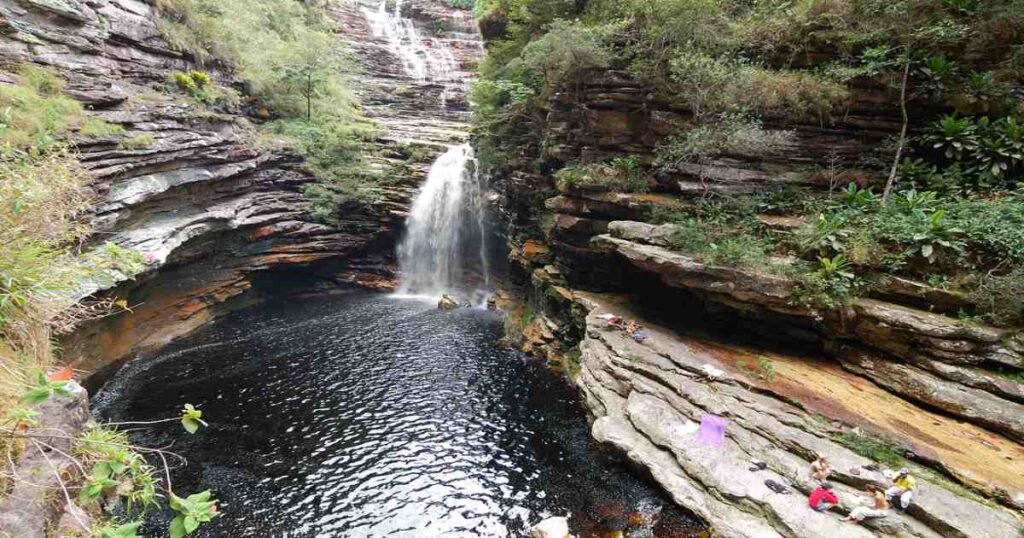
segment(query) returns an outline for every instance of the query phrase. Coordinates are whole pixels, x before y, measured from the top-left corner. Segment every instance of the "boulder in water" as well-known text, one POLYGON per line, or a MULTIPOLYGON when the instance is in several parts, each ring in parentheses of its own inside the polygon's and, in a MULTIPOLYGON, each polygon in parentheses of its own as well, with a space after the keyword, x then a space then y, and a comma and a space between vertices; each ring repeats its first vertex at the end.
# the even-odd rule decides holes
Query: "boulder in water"
POLYGON ((542 521, 531 528, 531 538, 570 538, 569 531, 568 522, 565 517, 552 517, 542 521))
POLYGON ((449 311, 454 310, 459 308, 460 306, 459 302, 454 298, 449 295, 443 294, 438 303, 438 310, 449 311))

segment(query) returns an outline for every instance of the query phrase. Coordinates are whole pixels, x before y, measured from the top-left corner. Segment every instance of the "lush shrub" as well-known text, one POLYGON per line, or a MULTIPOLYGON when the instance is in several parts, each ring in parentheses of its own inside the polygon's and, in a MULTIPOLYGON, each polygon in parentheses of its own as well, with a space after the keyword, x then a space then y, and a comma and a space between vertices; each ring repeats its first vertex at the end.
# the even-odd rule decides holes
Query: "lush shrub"
POLYGON ((370 202, 379 198, 379 189, 387 177, 382 171, 375 170, 368 165, 363 148, 366 141, 376 135, 376 129, 369 123, 351 123, 315 118, 311 121, 295 119, 273 121, 266 126, 268 134, 278 141, 283 139, 290 141, 301 154, 305 156, 308 167, 318 179, 318 183, 305 186, 303 191, 313 202, 313 217, 325 222, 336 223, 338 207, 348 201, 370 202))
POLYGON ((922 140, 943 155, 947 164, 962 172, 963 190, 983 190, 1014 185, 1024 178, 1024 118, 1006 116, 991 120, 987 117, 975 118, 961 118, 947 116, 931 124, 922 140))
POLYGON ((606 163, 594 164, 565 168, 556 174, 557 185, 560 190, 565 191, 574 189, 607 192, 648 192, 649 186, 644 170, 634 158, 627 157, 614 159, 606 163))
POLYGON ((107 281, 130 276, 142 269, 141 256, 109 244, 83 253, 78 245, 91 232, 84 217, 91 202, 84 189, 90 178, 70 151, 54 149, 36 158, 29 159, 8 157, 0 159, 0 225, 0 336, 14 354, 14 358, 0 354, 0 358, 7 369, 10 383, 0 384, 0 406, 13 396, 30 373, 52 360, 50 335, 53 330, 66 330, 74 325, 85 312, 73 308, 77 302, 77 292, 92 281, 107 281))
POLYGON ((762 270, 771 270, 770 255, 774 247, 773 242, 769 239, 757 236, 748 223, 739 221, 726 222, 710 216, 704 218, 686 217, 675 223, 676 226, 670 237, 671 248, 691 256, 703 263, 739 268, 762 270))
POLYGON ((831 258, 825 257, 819 258, 816 265, 798 261, 784 271, 797 281, 797 285, 793 290, 793 302, 813 307, 836 308, 848 303, 863 293, 867 287, 865 282, 857 277, 852 263, 841 254, 831 258))
POLYGON ((858 265, 925 276, 935 273, 949 274, 974 270, 988 271, 1006 264, 1024 263, 1024 204, 1018 196, 1005 196, 998 198, 944 198, 933 192, 904 191, 895 195, 891 203, 885 206, 871 191, 849 186, 842 199, 836 201, 827 209, 813 216, 793 241, 805 256, 830 256, 841 253, 858 265))
POLYGON ((835 104, 846 98, 847 92, 841 85, 825 80, 811 73, 769 69, 728 57, 715 57, 701 51, 684 49, 675 54, 670 61, 671 77, 674 83, 669 89, 677 95, 680 100, 693 108, 695 116, 699 118, 710 113, 736 111, 759 115, 766 114, 797 118, 813 115, 827 117, 835 104))
POLYGON ((551 24, 543 36, 525 46, 520 56, 523 67, 541 80, 545 86, 559 85, 590 69, 607 67, 612 56, 602 43, 604 36, 601 28, 588 27, 580 23, 557 20, 551 24))
POLYGON ((702 125, 671 137, 657 151, 657 163, 662 167, 669 170, 683 162, 706 164, 712 159, 725 155, 757 156, 770 154, 785 146, 790 141, 792 134, 787 131, 770 131, 763 128, 760 122, 747 116, 730 114, 715 122, 702 125))

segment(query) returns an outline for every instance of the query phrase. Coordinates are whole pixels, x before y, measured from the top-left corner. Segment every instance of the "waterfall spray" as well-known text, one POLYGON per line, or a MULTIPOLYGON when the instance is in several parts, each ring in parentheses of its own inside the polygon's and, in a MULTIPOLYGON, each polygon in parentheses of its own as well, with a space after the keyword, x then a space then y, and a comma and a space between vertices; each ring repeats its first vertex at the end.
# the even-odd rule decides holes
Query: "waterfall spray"
POLYGON ((483 191, 472 148, 467 144, 450 147, 432 166, 425 183, 414 201, 407 225, 407 234, 399 246, 398 252, 402 275, 398 294, 437 296, 446 293, 470 294, 475 301, 479 293, 467 280, 467 273, 475 263, 482 274, 482 283, 477 283, 485 294, 488 283, 488 272, 486 252, 486 236, 483 191))

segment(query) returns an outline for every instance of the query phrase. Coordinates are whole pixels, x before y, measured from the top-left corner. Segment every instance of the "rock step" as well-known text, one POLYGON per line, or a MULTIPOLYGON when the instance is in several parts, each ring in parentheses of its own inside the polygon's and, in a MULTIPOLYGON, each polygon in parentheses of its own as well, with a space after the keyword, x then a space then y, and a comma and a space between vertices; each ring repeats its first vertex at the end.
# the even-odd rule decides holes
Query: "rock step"
POLYGON ((854 491, 869 483, 884 486, 889 482, 882 474, 863 468, 872 462, 835 443, 809 413, 785 401, 749 390, 729 376, 709 381, 700 369, 706 364, 728 371, 728 366, 705 348, 656 325, 644 323, 648 338, 640 344, 621 331, 610 329, 600 315, 608 312, 629 317, 629 310, 596 294, 576 294, 591 311, 587 317, 587 333, 580 346, 582 368, 577 380, 587 405, 598 418, 594 426, 594 437, 618 445, 633 459, 650 467, 653 475, 681 505, 704 517, 726 536, 746 537, 781 536, 794 537, 899 535, 932 538, 939 536, 1013 538, 1020 522, 1008 511, 959 496, 919 476, 919 492, 910 510, 857 526, 843 523, 837 515, 810 511, 805 496, 814 485, 808 475, 809 462, 820 455, 828 458, 836 470, 831 480, 840 483, 841 513, 847 513, 855 504, 854 491), (696 442, 698 424, 706 412, 730 419, 724 444, 716 450, 696 442), (793 486, 793 495, 778 495, 765 485, 767 479, 793 486), (767 462, 765 471, 749 471, 751 458, 767 462), (736 511, 746 514, 747 518, 735 519, 736 511))

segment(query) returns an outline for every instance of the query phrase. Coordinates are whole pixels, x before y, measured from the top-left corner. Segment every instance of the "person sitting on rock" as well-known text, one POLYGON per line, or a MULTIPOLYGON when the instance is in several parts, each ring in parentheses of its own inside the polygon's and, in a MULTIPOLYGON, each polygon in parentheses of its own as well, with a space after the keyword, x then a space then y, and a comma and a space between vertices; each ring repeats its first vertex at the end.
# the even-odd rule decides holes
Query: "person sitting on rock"
POLYGON ((832 471, 830 465, 825 457, 820 457, 812 463, 810 469, 810 475, 813 481, 822 482, 828 478, 832 471))
POLYGON ((910 474, 908 469, 905 468, 900 470, 894 479, 894 485, 885 491, 885 495, 887 499, 892 499, 895 504, 898 499, 898 504, 901 509, 906 510, 909 506, 916 488, 916 481, 910 474))
POLYGON ((867 485, 867 492, 872 495, 871 506, 867 505, 859 506, 853 509, 845 521, 854 523, 858 523, 867 518, 876 518, 885 517, 888 513, 889 505, 883 492, 873 485, 867 485))
POLYGON ((811 508, 819 512, 826 512, 839 503, 838 496, 832 491, 833 487, 830 482, 822 482, 819 486, 814 489, 808 497, 808 501, 811 508))

